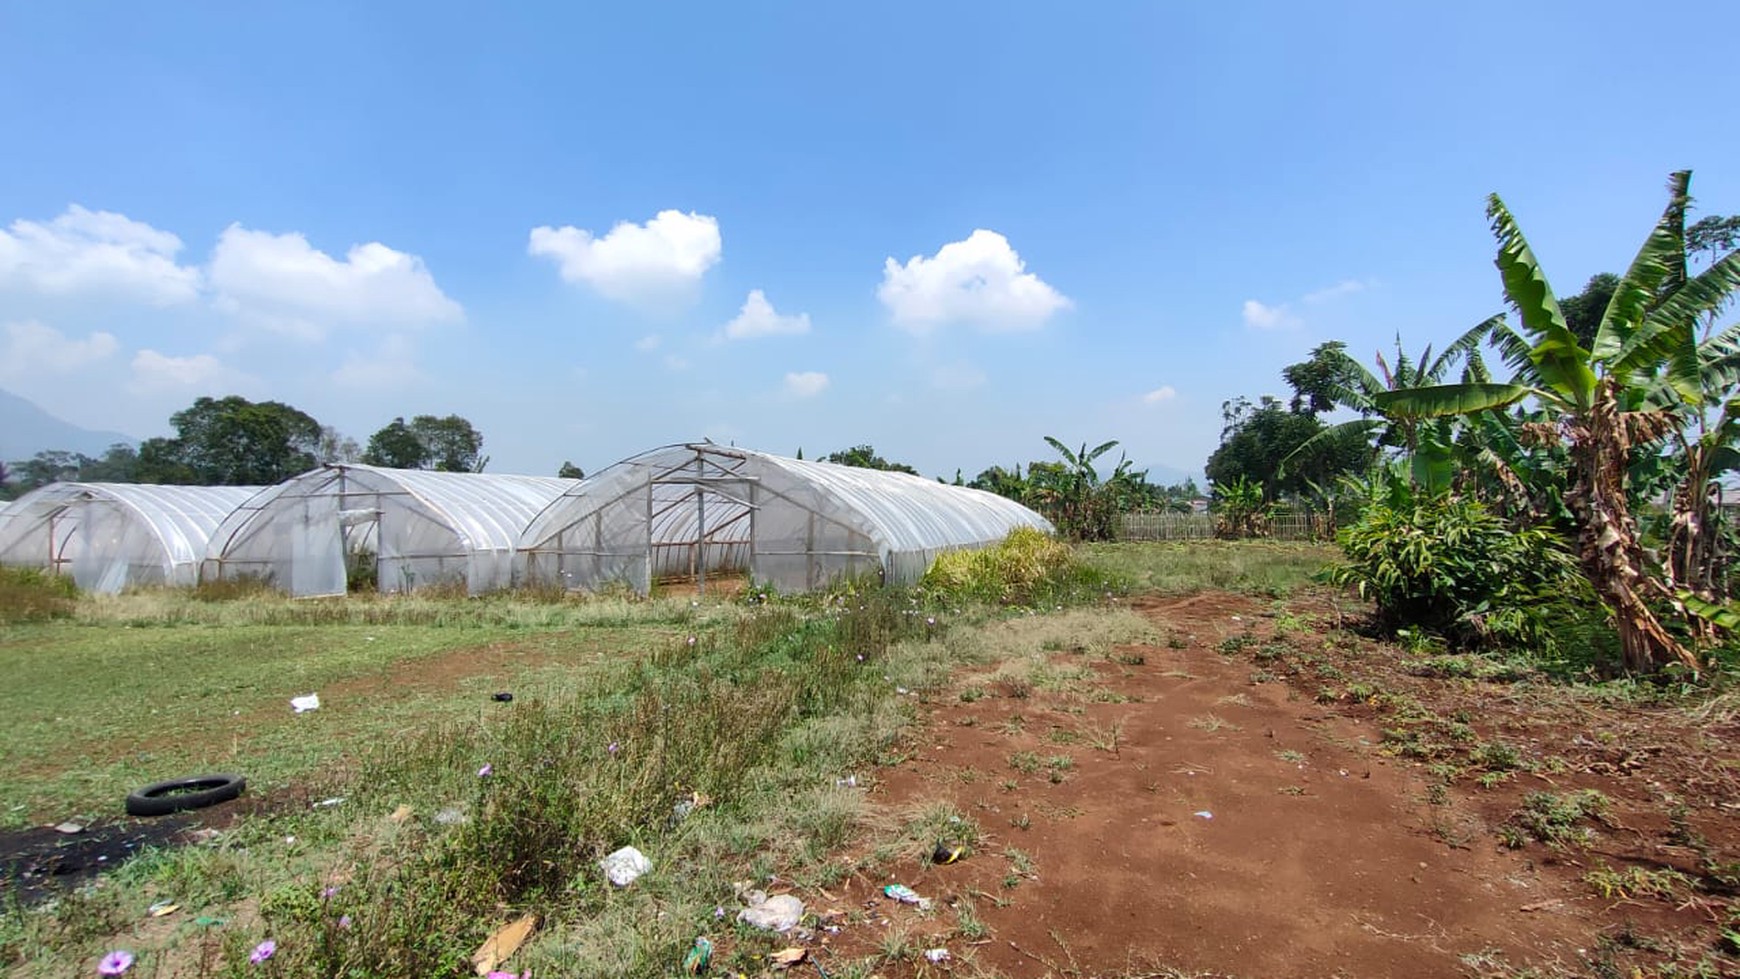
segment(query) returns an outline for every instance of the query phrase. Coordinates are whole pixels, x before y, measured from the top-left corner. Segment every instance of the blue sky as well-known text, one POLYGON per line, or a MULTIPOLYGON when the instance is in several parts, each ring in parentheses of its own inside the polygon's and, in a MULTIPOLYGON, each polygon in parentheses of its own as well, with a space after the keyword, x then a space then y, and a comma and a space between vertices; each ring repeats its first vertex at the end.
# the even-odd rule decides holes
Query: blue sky
POLYGON ((1364 360, 1399 333, 1410 350, 1446 340, 1501 308, 1483 197, 1503 194, 1563 293, 1627 262, 1661 208, 1668 171, 1689 166, 1704 214, 1740 211, 1740 140, 1711 71, 1740 31, 1740 6, 1691 3, 1671 59, 1660 27, 1615 4, 615 4, 50 4, 0 1, 0 385, 75 423, 150 437, 199 394, 284 399, 360 440, 396 415, 460 412, 480 427, 495 471, 551 472, 566 458, 591 471, 649 446, 701 437, 808 456, 864 442, 939 476, 1048 456, 1043 434, 1072 443, 1118 438, 1138 465, 1197 471, 1218 440, 1223 400, 1283 391, 1278 371, 1326 339, 1342 339, 1364 360))

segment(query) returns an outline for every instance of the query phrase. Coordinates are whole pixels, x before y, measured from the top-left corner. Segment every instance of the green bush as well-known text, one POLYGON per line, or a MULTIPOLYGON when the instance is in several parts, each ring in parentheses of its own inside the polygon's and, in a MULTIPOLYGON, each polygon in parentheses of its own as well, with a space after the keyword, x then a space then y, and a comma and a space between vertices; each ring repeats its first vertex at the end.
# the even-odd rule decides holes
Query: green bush
POLYGON ((0 625, 72 617, 76 607, 77 588, 71 578, 52 574, 39 569, 0 567, 0 625))
POLYGON ((1538 526, 1514 531, 1476 501, 1449 496, 1430 500, 1371 504, 1357 522, 1337 535, 1346 563, 1331 566, 1323 575, 1332 584, 1353 588, 1376 604, 1379 625, 1387 631, 1403 629, 1432 633, 1459 647, 1518 645, 1552 652, 1554 624, 1565 614, 1573 614, 1588 591, 1571 555, 1553 531, 1538 526))

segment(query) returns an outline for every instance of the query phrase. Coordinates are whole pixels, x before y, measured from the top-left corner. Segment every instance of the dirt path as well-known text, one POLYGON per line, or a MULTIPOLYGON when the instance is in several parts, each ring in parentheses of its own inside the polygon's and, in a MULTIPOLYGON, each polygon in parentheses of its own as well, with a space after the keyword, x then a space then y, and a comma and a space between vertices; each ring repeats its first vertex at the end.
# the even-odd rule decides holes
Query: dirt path
MULTIPOLYGON (((1611 906, 1581 880, 1585 867, 1499 846, 1479 807, 1427 802, 1432 789, 1423 766, 1378 750, 1384 733, 1371 717, 1317 703, 1286 682, 1252 682, 1260 661, 1220 650, 1263 642, 1273 629, 1262 604, 1235 596, 1206 594, 1138 605, 1171 640, 1164 645, 1121 649, 1110 659, 1061 652, 1040 679, 966 677, 926 708, 912 759, 884 772, 872 798, 898 812, 945 800, 972 818, 987 837, 956 865, 896 868, 918 892, 944 901, 942 912, 926 918, 878 897, 883 880, 860 875, 828 895, 868 914, 863 926, 845 928, 835 941, 845 955, 887 950, 891 934, 910 927, 912 943, 948 946, 956 964, 967 958, 1007 975, 1141 976, 1164 969, 1254 977, 1506 975, 1524 963, 1580 975, 1611 906), (968 903, 988 932, 974 942, 957 934, 960 908, 968 903)), ((1321 637, 1305 632, 1293 641, 1320 644, 1321 637)))

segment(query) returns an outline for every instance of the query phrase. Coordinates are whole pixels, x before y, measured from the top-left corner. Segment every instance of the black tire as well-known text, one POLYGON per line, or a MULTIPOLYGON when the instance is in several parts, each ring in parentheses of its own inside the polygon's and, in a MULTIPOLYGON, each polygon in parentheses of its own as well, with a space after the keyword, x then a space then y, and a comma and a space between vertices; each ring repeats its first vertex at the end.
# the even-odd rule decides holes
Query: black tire
POLYGON ((126 812, 130 815, 144 817, 167 815, 175 812, 206 807, 238 797, 244 790, 246 783, 244 776, 229 774, 212 774, 166 781, 148 785, 129 794, 125 802, 126 812))

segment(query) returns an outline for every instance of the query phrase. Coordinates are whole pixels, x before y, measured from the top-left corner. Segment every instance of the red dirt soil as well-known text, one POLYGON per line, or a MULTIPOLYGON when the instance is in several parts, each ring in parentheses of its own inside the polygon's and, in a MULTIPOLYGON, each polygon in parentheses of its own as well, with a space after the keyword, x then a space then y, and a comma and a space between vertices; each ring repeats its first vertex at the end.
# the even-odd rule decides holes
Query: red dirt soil
MULTIPOLYGON (((860 853, 855 865, 874 867, 825 892, 801 894, 813 908, 857 911, 819 954, 823 963, 887 950, 890 930, 910 929, 909 948, 948 947, 953 961, 936 966, 914 957, 882 967, 883 976, 990 970, 1006 975, 1136 976, 1210 973, 1251 977, 1509 975, 1527 964, 1555 975, 1625 975, 1670 961, 1708 961, 1732 975, 1740 963, 1718 951, 1722 901, 1602 900, 1582 877, 1601 864, 1696 867, 1686 853, 1663 860, 1664 797, 1687 799, 1682 783, 1718 772, 1704 793, 1692 792, 1692 824, 1726 860, 1736 860, 1735 771, 1694 757, 1636 778, 1620 767, 1604 778, 1597 760, 1554 777, 1524 773, 1488 790, 1463 779, 1437 793, 1424 764, 1390 756, 1376 710, 1342 699, 1323 706, 1312 700, 1320 680, 1289 672, 1272 651, 1260 666, 1292 682, 1253 682, 1255 645, 1271 636, 1274 624, 1256 600, 1209 593, 1137 603, 1172 644, 1127 648, 1112 659, 1060 652, 1057 667, 1092 668, 1073 690, 1008 683, 969 703, 958 695, 984 679, 967 677, 924 707, 908 761, 881 771, 871 799, 894 813, 949 801, 974 821, 986 837, 960 863, 935 867, 907 860, 889 868, 860 853), (1614 803, 1590 850, 1504 849, 1495 833, 1529 791, 1599 787, 1614 803), (929 916, 882 897, 880 887, 896 877, 939 904, 929 916), (988 932, 975 942, 962 938, 950 908, 969 897, 988 932), (1066 754, 1074 761, 1053 783, 1045 761, 1066 754), (1032 874, 1021 875, 1008 847, 1031 857, 1032 874), (1227 637, 1246 637, 1241 652, 1219 652, 1227 637)), ((1535 703, 1523 720, 1482 709, 1473 725, 1484 739, 1521 724, 1536 737, 1512 740, 1533 758, 1543 744, 1570 751, 1604 721, 1588 707, 1552 710, 1535 703)), ((1500 696, 1468 685, 1393 672, 1385 680, 1438 707, 1459 696, 1485 707, 1500 696)), ((1313 630, 1291 636, 1295 648, 1324 649, 1323 635, 1313 630)), ((1690 733, 1661 730, 1653 740, 1684 745, 1690 733)), ((1396 663, 1402 654, 1378 648, 1378 663, 1396 663)))

